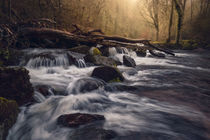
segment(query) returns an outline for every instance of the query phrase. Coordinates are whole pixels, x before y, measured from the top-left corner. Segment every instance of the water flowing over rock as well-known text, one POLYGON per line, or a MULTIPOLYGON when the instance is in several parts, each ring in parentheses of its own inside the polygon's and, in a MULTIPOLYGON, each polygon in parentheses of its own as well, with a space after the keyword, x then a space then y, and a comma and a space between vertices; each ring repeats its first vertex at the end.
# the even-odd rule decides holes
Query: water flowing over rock
POLYGON ((83 78, 78 80, 77 80, 74 82, 70 83, 67 89, 69 94, 72 94, 83 93, 92 91, 104 86, 106 84, 101 80, 93 78, 83 78))
POLYGON ((24 68, 0 68, 0 87, 1 93, 0 91, 0 96, 9 99, 14 100, 20 105, 22 105, 31 101, 32 99, 33 94, 33 90, 32 86, 30 82, 29 71, 24 68))
POLYGON ((58 124, 68 127, 78 127, 82 125, 88 124, 96 121, 100 121, 105 120, 104 116, 100 115, 92 114, 87 114, 75 113, 77 114, 72 114, 62 115, 58 118, 57 123, 58 121, 58 124))
POLYGON ((117 62, 113 59, 108 57, 97 55, 93 56, 95 55, 86 55, 84 59, 85 59, 86 62, 92 63, 96 65, 111 66, 115 66, 120 63, 117 62))
POLYGON ((121 73, 118 69, 113 67, 103 66, 104 67, 99 67, 94 69, 94 71, 93 71, 91 76, 97 78, 104 80, 106 82, 119 82, 124 81, 124 78, 121 73))
POLYGON ((131 67, 135 67, 136 65, 136 63, 134 59, 126 55, 124 55, 123 58, 123 64, 126 66, 131 67))

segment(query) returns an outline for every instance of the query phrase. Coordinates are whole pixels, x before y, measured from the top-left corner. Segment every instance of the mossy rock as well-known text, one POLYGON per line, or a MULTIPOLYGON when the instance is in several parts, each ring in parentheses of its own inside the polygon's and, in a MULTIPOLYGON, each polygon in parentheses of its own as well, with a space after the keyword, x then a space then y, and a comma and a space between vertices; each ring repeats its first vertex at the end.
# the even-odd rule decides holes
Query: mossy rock
POLYGON ((92 75, 90 76, 104 80, 106 82, 123 82, 125 78, 123 76, 119 70, 120 69, 114 68, 116 67, 102 66, 103 67, 99 67, 94 69, 92 75))
POLYGON ((15 100, 19 105, 22 105, 27 103, 31 101, 33 96, 34 91, 31 83, 30 82, 29 71, 24 68, 18 67, 8 68, 4 68, 0 67, 0 90, 1 88, 0 96, 11 100, 15 100))
POLYGON ((95 55, 93 56, 98 55, 102 56, 100 55, 102 55, 101 51, 97 48, 96 47, 92 47, 89 51, 90 55, 95 55))
POLYGON ((13 125, 15 123, 19 112, 18 105, 16 102, 17 101, 12 100, 8 100, 2 97, 0 97, 0 140, 2 140, 6 139, 7 134, 8 136, 8 131, 13 125))
POLYGON ((115 60, 109 57, 102 56, 100 55, 87 55, 84 57, 85 61, 86 62, 91 63, 95 65, 99 65, 108 66, 117 67, 115 66, 120 65, 120 63, 119 63, 115 60))

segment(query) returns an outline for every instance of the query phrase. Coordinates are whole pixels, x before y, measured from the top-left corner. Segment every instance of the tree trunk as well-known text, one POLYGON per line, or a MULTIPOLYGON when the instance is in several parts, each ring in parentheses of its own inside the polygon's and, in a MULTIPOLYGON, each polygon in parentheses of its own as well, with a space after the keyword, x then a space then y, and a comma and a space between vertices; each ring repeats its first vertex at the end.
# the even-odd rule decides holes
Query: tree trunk
POLYGON ((156 41, 160 40, 159 39, 159 28, 156 28, 156 41))
POLYGON ((176 44, 179 44, 180 40, 182 27, 183 19, 184 15, 183 17, 184 11, 182 4, 178 1, 180 0, 174 0, 174 2, 177 14, 178 15, 177 24, 176 39, 176 44))
POLYGON ((168 35, 168 37, 166 41, 168 44, 171 40, 171 30, 173 21, 174 9, 174 4, 173 0, 171 1, 172 3, 171 8, 171 12, 169 22, 168 35))

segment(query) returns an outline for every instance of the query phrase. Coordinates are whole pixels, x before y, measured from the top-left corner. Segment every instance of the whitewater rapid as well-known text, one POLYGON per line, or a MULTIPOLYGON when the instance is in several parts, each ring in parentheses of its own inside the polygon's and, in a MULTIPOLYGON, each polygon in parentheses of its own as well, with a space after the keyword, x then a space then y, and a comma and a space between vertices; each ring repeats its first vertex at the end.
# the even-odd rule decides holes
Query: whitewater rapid
MULTIPOLYGON (((83 59, 79 59, 79 66, 70 65, 69 61, 67 59, 66 53, 60 50, 50 50, 55 55, 55 59, 32 58, 22 60, 21 65, 25 65, 29 72, 33 86, 42 85, 48 86, 53 89, 50 95, 44 96, 36 90, 35 93, 35 100, 38 102, 28 106, 22 106, 16 124, 12 127, 6 140, 68 140, 73 138, 76 132, 80 129, 65 128, 57 125, 56 120, 60 115, 72 113, 84 113, 105 115, 106 121, 101 124, 95 124, 107 130, 112 130, 116 132, 118 136, 114 139, 139 139, 143 136, 148 135, 154 135, 154 140, 157 135, 161 139, 179 139, 190 140, 205 139, 205 135, 192 124, 184 119, 189 118, 194 122, 207 119, 203 113, 190 107, 179 104, 175 105, 169 102, 160 101, 146 97, 142 97, 135 93, 141 92, 138 88, 146 87, 155 88, 176 88, 181 86, 174 84, 178 81, 167 82, 162 79, 163 83, 159 81, 166 75, 177 75, 182 74, 182 70, 196 70, 200 72, 209 72, 209 67, 196 67, 198 66, 185 65, 172 58, 158 59, 148 56, 144 58, 139 57, 133 52, 125 50, 123 54, 116 53, 115 50, 111 50, 111 57, 116 57, 122 62, 122 56, 126 53, 134 58, 138 66, 135 68, 130 68, 123 66, 118 66, 119 69, 123 74, 126 79, 124 83, 104 83, 97 79, 91 78, 89 77, 96 66, 87 67, 83 59), (98 89, 87 92, 80 92, 80 91, 84 84, 81 79, 88 79, 102 85, 98 89), (126 91, 117 90, 116 85, 119 86, 124 85, 137 87, 136 91, 126 91), (161 78, 154 78, 158 76, 161 78), (189 131, 185 132, 187 128, 189 131)), ((36 49, 32 50, 25 50, 26 55, 37 54, 45 52, 49 50, 36 49)), ((188 57, 188 54, 177 53, 177 57, 188 57)), ((85 140, 85 135, 80 137, 85 140)))

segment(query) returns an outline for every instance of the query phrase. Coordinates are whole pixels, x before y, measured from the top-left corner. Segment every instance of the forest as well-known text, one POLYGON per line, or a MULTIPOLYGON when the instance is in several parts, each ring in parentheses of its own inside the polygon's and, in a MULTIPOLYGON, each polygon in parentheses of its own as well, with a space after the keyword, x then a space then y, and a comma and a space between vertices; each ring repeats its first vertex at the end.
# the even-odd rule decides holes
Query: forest
POLYGON ((210 140, 210 135, 210 25, 210 0, 0 0, 0 140, 140 140, 210 140))
POLYGON ((85 27, 98 28, 110 35, 118 35, 131 38, 140 38, 149 39, 157 41, 169 41, 177 39, 178 30, 180 30, 179 38, 184 40, 195 39, 203 39, 208 40, 210 27, 209 26, 210 13, 209 6, 209 0, 133 0, 29 0, 25 1, 21 0, 1 0, 1 7, 0 19, 1 23, 13 22, 17 22, 34 19, 47 18, 54 20, 56 23, 57 28, 68 30, 72 31, 72 24, 78 24, 85 27))

